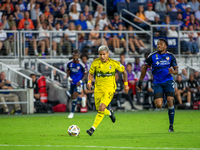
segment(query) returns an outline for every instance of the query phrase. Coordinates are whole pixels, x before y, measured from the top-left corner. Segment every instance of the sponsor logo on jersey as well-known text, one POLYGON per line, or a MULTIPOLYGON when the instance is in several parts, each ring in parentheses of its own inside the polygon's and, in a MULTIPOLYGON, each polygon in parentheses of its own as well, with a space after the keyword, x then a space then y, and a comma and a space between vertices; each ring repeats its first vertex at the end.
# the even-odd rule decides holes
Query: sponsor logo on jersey
POLYGON ((80 66, 77 66, 78 71, 80 68, 80 66))
POLYGON ((168 60, 171 58, 167 57, 165 58, 168 60))
POLYGON ((159 59, 158 56, 159 55, 156 55, 156 59, 159 59))
POLYGON ((109 69, 113 68, 111 67, 113 66, 109 66, 109 69))

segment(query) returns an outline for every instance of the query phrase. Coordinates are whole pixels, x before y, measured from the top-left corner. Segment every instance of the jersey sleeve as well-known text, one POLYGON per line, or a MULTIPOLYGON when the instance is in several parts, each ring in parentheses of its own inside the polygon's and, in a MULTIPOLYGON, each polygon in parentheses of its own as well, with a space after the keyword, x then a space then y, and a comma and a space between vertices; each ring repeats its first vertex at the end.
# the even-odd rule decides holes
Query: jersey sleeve
POLYGON ((95 72, 95 64, 94 61, 91 65, 89 72, 92 74, 96 73, 95 72))
POLYGON ((88 73, 87 72, 85 65, 86 64, 80 63, 81 65, 81 69, 84 74, 88 73))
POLYGON ((153 61, 152 60, 152 56, 151 53, 145 61, 145 66, 149 68, 150 67, 151 67, 153 61))
POLYGON ((120 62, 116 61, 115 60, 115 65, 117 70, 122 73, 123 71, 124 73, 125 68, 120 62))
POLYGON ((177 62, 175 57, 176 56, 172 55, 171 66, 174 68, 178 68, 177 62))

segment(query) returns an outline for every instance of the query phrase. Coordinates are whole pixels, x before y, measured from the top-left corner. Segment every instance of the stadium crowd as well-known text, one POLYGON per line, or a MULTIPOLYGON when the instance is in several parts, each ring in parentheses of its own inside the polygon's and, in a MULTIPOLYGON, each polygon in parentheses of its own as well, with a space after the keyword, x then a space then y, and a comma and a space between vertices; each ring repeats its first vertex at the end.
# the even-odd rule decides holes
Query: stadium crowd
MULTIPOLYGON (((179 34, 181 42, 181 52, 187 54, 199 54, 200 38, 198 33, 193 31, 200 31, 200 6, 198 0, 192 0, 187 2, 187 0, 159 0, 161 1, 155 0, 151 1, 147 0, 113 0, 113 4, 108 6, 108 12, 111 7, 115 8, 108 16, 105 12, 102 5, 98 5, 94 11, 90 11, 89 7, 86 2, 77 0, 8 0, 2 0, 0 3, 0 30, 24 31, 25 41, 22 41, 25 46, 24 55, 37 55, 44 56, 51 53, 53 56, 67 54, 71 54, 71 50, 76 47, 76 35, 75 31, 89 30, 92 33, 78 33, 78 48, 90 54, 93 52, 92 47, 101 45, 101 34, 93 32, 91 31, 133 31, 134 28, 120 20, 119 14, 121 9, 124 8, 135 14, 138 18, 134 17, 134 18, 127 17, 129 20, 145 30, 149 30, 149 25, 143 22, 144 21, 150 24, 159 25, 179 25, 182 31, 191 31, 190 33, 178 33, 176 28, 177 27, 154 27, 154 37, 178 37, 179 34), (47 30, 55 31, 52 35, 51 34, 43 31, 49 31, 47 30), (33 33, 27 31, 39 31, 39 34, 33 33), (65 34, 55 32, 57 31, 64 31, 65 34), (50 41, 50 36, 52 36, 52 44, 50 41)), ((110 53, 120 54, 122 52, 126 52, 126 38, 124 33, 104 33, 102 43, 111 47, 110 53)), ((128 34, 128 46, 129 54, 133 54, 135 55, 143 53, 145 49, 148 49, 143 40, 139 35, 133 34, 128 34)), ((14 33, 0 33, 0 49, 4 48, 7 51, 3 54, 12 55, 16 55, 14 49, 14 44, 17 40, 14 33)), ((172 52, 177 53, 177 48, 172 52)), ((147 43, 150 42, 148 37, 147 43)))

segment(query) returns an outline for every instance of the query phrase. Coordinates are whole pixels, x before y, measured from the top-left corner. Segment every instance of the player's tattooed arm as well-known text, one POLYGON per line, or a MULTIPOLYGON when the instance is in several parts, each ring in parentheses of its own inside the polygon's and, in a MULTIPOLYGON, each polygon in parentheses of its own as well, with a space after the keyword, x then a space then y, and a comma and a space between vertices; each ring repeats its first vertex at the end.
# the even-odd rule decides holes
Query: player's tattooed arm
POLYGON ((92 75, 89 71, 88 78, 87 88, 90 90, 91 90, 92 85, 91 81, 92 83, 93 77, 93 73, 92 75))
POLYGON ((124 90, 126 94, 129 92, 128 79, 127 75, 127 71, 125 69, 123 73, 124 83, 124 90))
POLYGON ((146 74, 147 68, 147 66, 143 65, 141 69, 141 74, 139 80, 139 81, 143 81, 144 78, 146 74))
POLYGON ((127 71, 125 69, 123 73, 124 82, 128 82, 127 71))

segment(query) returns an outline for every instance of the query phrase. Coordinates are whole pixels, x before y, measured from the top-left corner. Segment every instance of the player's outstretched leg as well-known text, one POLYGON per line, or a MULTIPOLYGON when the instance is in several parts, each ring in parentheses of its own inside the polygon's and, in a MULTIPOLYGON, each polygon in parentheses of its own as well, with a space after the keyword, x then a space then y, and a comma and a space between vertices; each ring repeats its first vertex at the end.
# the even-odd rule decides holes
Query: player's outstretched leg
POLYGON ((115 123, 116 119, 114 115, 114 110, 112 109, 110 109, 110 112, 109 117, 110 117, 112 122, 115 123))
POLYGON ((167 131, 171 132, 174 132, 173 126, 174 120, 175 110, 173 105, 172 107, 168 107, 169 123, 170 122, 169 130, 167 131))
POLYGON ((72 119, 74 117, 74 113, 77 102, 77 99, 72 99, 72 108, 70 113, 68 117, 68 118, 72 119))

